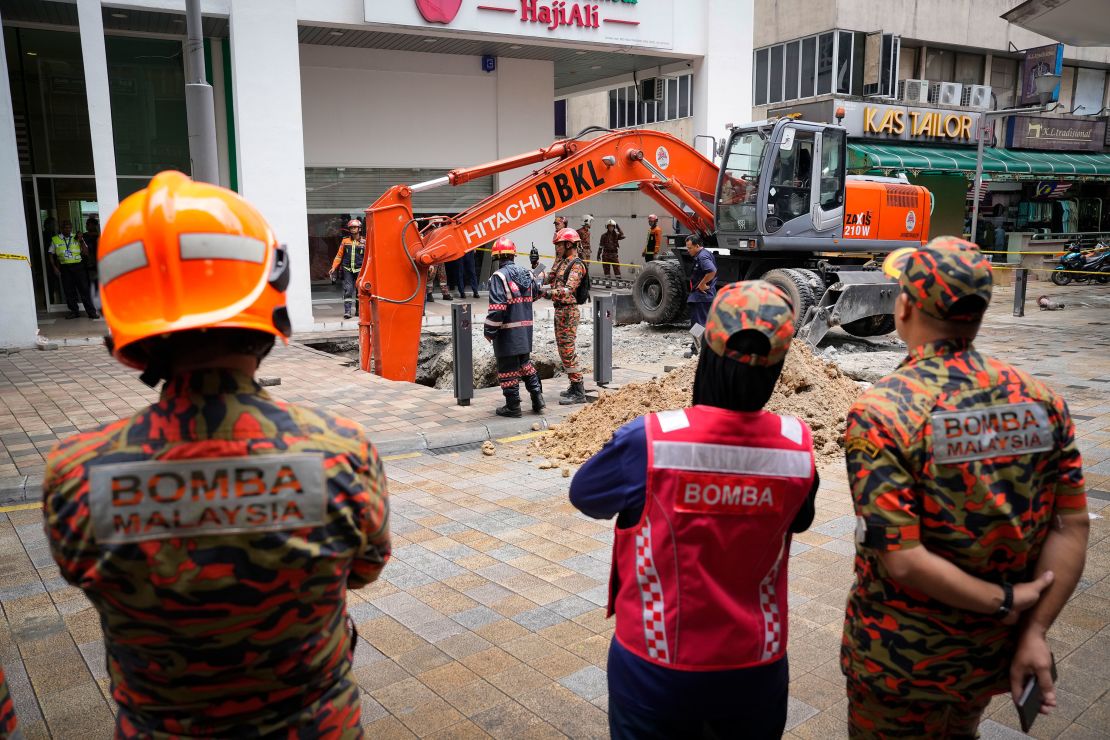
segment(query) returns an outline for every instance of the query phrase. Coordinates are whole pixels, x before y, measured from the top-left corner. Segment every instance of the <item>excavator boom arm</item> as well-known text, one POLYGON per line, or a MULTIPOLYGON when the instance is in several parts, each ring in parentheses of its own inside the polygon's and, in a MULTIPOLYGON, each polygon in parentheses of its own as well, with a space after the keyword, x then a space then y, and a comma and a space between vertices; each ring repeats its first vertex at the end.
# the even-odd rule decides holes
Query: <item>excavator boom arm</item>
POLYGON ((452 171, 446 178, 419 186, 394 186, 367 210, 367 254, 359 278, 361 354, 361 368, 394 380, 414 381, 428 266, 450 261, 553 213, 620 185, 634 183, 693 231, 704 233, 713 230, 713 213, 705 204, 714 200, 719 168, 689 145, 668 134, 647 130, 608 132, 588 141, 570 140, 557 142, 550 147, 485 165, 452 171), (471 179, 547 160, 553 161, 500 192, 452 218, 439 219, 421 231, 413 215, 411 199, 414 189, 467 182, 471 179))

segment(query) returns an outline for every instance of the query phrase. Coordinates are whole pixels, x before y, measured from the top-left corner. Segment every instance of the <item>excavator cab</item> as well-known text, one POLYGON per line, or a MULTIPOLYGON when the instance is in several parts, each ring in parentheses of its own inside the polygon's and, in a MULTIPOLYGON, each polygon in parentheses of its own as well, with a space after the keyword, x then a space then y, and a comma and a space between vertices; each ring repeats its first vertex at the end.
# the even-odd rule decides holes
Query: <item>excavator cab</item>
POLYGON ((731 250, 808 251, 834 248, 834 239, 839 241, 843 234, 845 190, 846 133, 842 128, 830 125, 782 119, 774 122, 762 122, 732 129, 724 148, 717 191, 716 218, 718 245, 731 250))

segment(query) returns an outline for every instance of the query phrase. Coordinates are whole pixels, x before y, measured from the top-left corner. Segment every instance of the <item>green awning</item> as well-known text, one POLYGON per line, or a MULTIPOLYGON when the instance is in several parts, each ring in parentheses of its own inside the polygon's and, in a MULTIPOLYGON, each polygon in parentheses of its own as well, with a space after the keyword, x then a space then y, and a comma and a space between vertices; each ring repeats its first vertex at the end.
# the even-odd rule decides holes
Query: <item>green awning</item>
MULTIPOLYGON (((976 149, 969 149, 917 147, 853 142, 849 144, 849 170, 877 169, 955 171, 974 173, 976 166, 976 149)), ((1034 152, 988 148, 984 150, 983 169, 985 173, 1020 175, 1076 176, 1088 175, 1110 176, 1110 153, 1096 153, 1034 152)))

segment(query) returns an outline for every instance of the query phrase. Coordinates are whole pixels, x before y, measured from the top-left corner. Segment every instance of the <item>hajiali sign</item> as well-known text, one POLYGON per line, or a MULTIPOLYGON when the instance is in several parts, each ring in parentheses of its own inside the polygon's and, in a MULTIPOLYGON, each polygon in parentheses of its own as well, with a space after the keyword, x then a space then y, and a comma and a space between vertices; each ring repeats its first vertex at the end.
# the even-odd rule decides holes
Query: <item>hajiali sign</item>
POLYGON ((898 105, 883 105, 837 100, 834 105, 844 108, 845 114, 843 125, 852 137, 905 141, 974 145, 980 117, 979 112, 923 108, 898 105))

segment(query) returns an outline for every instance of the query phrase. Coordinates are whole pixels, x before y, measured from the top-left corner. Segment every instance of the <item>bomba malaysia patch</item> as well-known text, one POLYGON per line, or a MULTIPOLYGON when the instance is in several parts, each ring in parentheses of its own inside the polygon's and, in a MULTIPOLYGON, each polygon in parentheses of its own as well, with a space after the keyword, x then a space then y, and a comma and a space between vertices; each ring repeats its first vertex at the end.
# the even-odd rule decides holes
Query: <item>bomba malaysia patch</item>
POLYGON ((318 453, 206 459, 134 462, 94 466, 89 469, 89 499, 94 532, 99 543, 120 544, 167 538, 286 530, 323 525, 326 507, 323 459, 318 453))
POLYGON ((1027 454, 1052 450, 1054 442, 1053 428, 1045 408, 1039 404, 1026 402, 949 412, 933 413, 932 421, 933 458, 937 464, 947 464, 1027 454))

